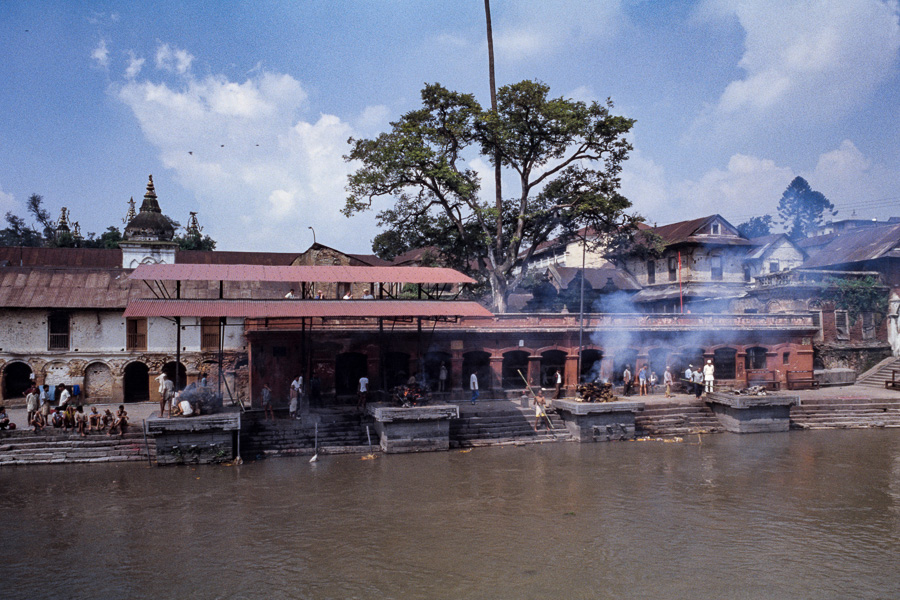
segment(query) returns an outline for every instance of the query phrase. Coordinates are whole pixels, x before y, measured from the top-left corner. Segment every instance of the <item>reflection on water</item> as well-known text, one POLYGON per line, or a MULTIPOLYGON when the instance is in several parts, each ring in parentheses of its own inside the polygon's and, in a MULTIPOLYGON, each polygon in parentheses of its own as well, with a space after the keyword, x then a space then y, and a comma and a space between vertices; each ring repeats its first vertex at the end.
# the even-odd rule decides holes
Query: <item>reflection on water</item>
POLYGON ((894 598, 900 588, 900 436, 891 430, 739 435, 725 434, 671 443, 554 444, 387 457, 325 456, 312 465, 303 459, 277 459, 235 467, 161 468, 127 465, 0 469, 0 552, 3 598, 614 598, 894 598))

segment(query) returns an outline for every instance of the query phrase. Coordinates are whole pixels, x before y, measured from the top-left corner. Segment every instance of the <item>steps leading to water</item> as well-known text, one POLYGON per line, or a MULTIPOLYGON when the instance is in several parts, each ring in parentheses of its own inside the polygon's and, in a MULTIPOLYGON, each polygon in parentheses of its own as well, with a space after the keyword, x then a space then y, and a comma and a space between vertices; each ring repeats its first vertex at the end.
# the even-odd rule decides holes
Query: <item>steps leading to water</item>
POLYGON ((553 412, 547 414, 553 426, 552 430, 546 429, 546 420, 541 425, 541 430, 534 432, 534 408, 519 408, 512 406, 508 408, 478 408, 461 413, 459 418, 450 421, 450 446, 454 448, 509 444, 569 440, 571 436, 561 418, 553 412))
MULTIPOLYGON (((0 465, 15 465, 99 462, 147 461, 147 451, 141 430, 132 427, 131 431, 123 436, 110 436, 105 433, 92 433, 84 437, 74 433, 64 433, 53 430, 45 430, 35 433, 30 430, 20 430, 0 433, 0 465)), ((151 458, 155 456, 155 445, 151 439, 149 449, 151 458)))
POLYGON ((900 394, 896 399, 836 398, 815 398, 803 400, 801 405, 792 407, 790 415, 792 428, 803 429, 890 427, 900 427, 900 394))
POLYGON ((279 455, 313 454, 316 443, 316 421, 318 421, 318 448, 324 453, 349 452, 361 452, 369 450, 366 426, 369 425, 369 433, 374 448, 378 447, 378 437, 371 418, 358 415, 354 412, 333 411, 320 413, 302 420, 279 419, 269 422, 258 415, 244 415, 241 436, 241 453, 243 457, 252 459, 256 456, 279 455))
POLYGON ((654 402, 646 404, 645 409, 637 413, 635 421, 637 436, 678 436, 701 433, 718 433, 724 431, 715 415, 702 399, 698 400, 688 396, 673 402, 654 402))

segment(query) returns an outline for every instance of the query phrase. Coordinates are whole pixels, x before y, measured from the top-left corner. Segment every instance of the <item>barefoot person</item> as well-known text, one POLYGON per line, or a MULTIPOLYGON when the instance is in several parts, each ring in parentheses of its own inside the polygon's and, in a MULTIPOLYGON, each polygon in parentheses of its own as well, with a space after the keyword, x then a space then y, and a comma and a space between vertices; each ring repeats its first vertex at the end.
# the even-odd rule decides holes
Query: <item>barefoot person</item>
POLYGON ((88 416, 88 431, 100 430, 101 422, 101 416, 98 411, 96 406, 92 406, 91 411, 88 416))
MULTIPOLYGON (((536 433, 539 429, 539 425, 542 421, 542 418, 546 419, 547 417, 545 409, 545 399, 543 395, 539 394, 535 396, 535 418, 534 429, 536 433)), ((548 427, 549 430, 549 424, 548 427)))
POLYGON ((275 420, 273 406, 272 404, 271 391, 268 384, 264 384, 262 389, 261 400, 266 420, 270 418, 273 422, 275 420))

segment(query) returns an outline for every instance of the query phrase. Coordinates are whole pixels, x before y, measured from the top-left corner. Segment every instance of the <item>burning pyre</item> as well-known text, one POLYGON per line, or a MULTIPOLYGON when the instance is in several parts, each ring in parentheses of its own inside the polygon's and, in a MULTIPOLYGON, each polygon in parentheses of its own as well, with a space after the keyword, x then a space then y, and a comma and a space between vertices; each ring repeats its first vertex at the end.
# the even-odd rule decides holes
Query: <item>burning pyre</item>
POLYGON ((399 406, 406 408, 416 406, 426 405, 430 398, 428 389, 416 383, 393 387, 390 391, 392 401, 399 406))
POLYGON ((608 383, 594 382, 590 382, 578 386, 576 390, 580 397, 581 401, 588 402, 612 402, 619 399, 612 393, 612 384, 608 383))

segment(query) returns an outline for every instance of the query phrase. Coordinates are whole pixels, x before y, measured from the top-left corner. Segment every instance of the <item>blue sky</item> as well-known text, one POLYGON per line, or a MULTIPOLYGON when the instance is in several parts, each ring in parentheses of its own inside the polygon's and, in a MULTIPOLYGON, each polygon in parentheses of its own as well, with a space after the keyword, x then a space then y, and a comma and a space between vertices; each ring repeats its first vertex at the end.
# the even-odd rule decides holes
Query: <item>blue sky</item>
MULTIPOLYGON (((352 252, 369 252, 376 229, 374 212, 348 219, 340 215, 349 165, 343 161, 349 137, 377 136, 397 116, 416 107, 423 82, 438 82, 489 102, 483 1, 405 1, 91 2, 1 0, 0 5, 0 212, 23 213, 28 195, 39 192, 55 218, 65 205, 84 233, 121 225, 130 196, 139 202, 152 173, 163 211, 184 225, 193 210, 220 249, 300 252, 312 243, 311 225, 319 242, 352 252)), ((498 85, 534 78, 549 84, 553 95, 588 100, 614 99, 617 111, 637 120, 631 139, 635 148, 623 174, 623 192, 650 222, 664 223, 719 213, 736 224, 752 216, 772 212, 791 179, 800 174, 840 208, 839 218, 900 216, 900 102, 898 2, 874 0, 710 0, 694 2, 493 0, 492 7, 498 85)), ((488 174, 487 165, 473 156, 471 167, 488 174)))

